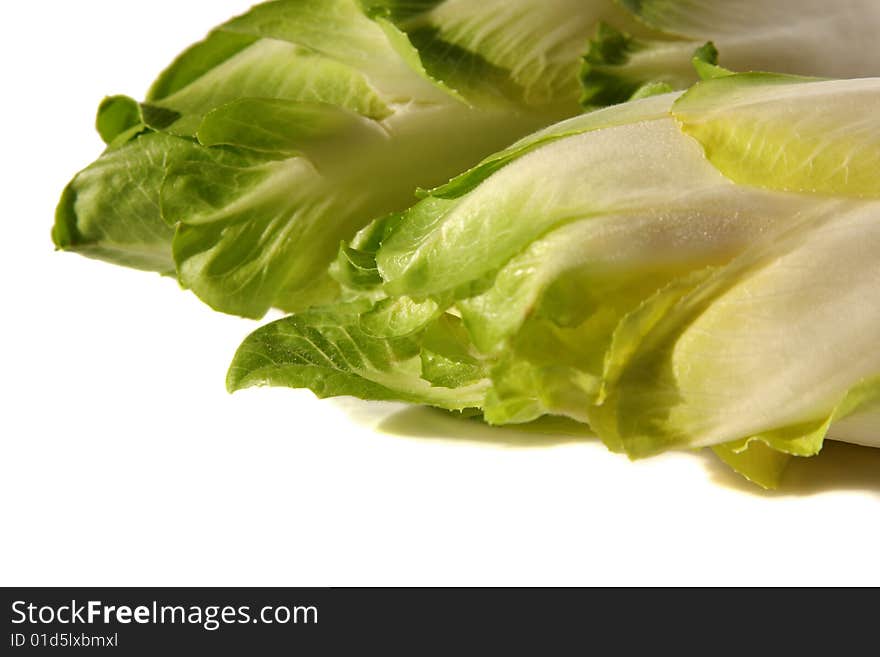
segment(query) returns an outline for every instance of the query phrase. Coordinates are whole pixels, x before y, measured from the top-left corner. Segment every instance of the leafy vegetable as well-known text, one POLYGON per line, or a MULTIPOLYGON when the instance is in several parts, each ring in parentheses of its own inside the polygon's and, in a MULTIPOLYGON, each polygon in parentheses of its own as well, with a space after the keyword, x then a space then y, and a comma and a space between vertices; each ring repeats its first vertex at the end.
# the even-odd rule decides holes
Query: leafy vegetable
MULTIPOLYGON (((591 107, 684 87, 695 79, 690 63, 694 48, 711 38, 726 47, 730 65, 747 68, 771 68, 813 74, 863 74, 877 67, 864 50, 880 21, 880 10, 872 0, 846 0, 831 14, 818 2, 651 0, 615 3, 610 0, 278 0, 262 4, 216 29, 185 52, 156 80, 143 104, 121 96, 107 98, 98 110, 97 129, 107 145, 106 153, 72 180, 59 205, 53 235, 57 247, 117 263, 171 275, 217 310, 260 318, 271 306, 294 311, 338 298, 339 284, 325 273, 342 239, 349 239, 372 218, 409 206, 414 188, 436 186, 522 135, 579 112, 582 92, 577 70, 586 51, 583 100, 591 107)), ((511 150, 484 164, 483 172, 500 167, 520 152, 511 150)), ((455 184, 466 185, 480 175, 474 173, 455 184)))
POLYGON ((880 356, 874 346, 880 331, 880 305, 873 296, 880 280, 880 79, 824 81, 754 72, 706 79, 684 94, 657 95, 571 119, 522 140, 431 193, 407 211, 376 221, 345 246, 332 270, 349 303, 312 312, 323 318, 359 309, 328 326, 302 314, 270 324, 246 340, 229 371, 231 391, 259 383, 311 388, 322 396, 342 394, 478 409, 490 424, 526 423, 550 414, 588 423, 610 448, 640 459, 669 449, 713 446, 723 460, 760 485, 775 486, 789 458, 818 454, 827 435, 880 447, 880 356), (356 331, 359 352, 372 366, 332 357, 316 335, 342 347, 341 325, 356 331), (318 377, 293 367, 302 359, 333 364, 318 377), (387 357, 402 340, 407 346, 406 361, 387 357), (289 339, 307 331, 317 332, 308 343, 289 339))
POLYGON ((669 90, 686 88, 696 81, 691 59, 695 49, 711 40, 724 55, 725 66, 737 71, 770 71, 835 78, 844 78, 876 75, 880 66, 880 56, 875 43, 880 13, 880 5, 873 0, 843 0, 831 6, 825 0, 777 0, 758 2, 751 0, 619 0, 619 5, 630 11, 650 31, 636 34, 608 25, 600 30, 585 58, 583 72, 585 104, 602 105, 626 100, 638 91, 666 84, 669 90))
POLYGON ((259 318, 272 306, 295 310, 336 296, 336 284, 324 273, 342 238, 349 238, 373 216, 408 206, 417 187, 436 185, 517 137, 579 111, 577 69, 581 49, 597 20, 625 14, 606 1, 583 4, 569 0, 471 3, 458 0, 415 2, 336 0, 281 0, 265 3, 217 28, 204 40, 183 53, 156 81, 143 105, 119 96, 105 100, 98 113, 98 130, 108 145, 106 153, 71 182, 59 207, 53 238, 59 247, 130 266, 176 274, 181 283, 218 310, 259 318))

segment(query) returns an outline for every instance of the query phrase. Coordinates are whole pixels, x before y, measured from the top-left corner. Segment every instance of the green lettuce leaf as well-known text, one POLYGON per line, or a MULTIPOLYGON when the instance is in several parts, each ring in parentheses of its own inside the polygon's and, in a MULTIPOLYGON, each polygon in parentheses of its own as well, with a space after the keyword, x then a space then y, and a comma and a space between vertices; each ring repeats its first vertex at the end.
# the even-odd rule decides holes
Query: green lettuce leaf
MULTIPOLYGON (((418 379, 461 392, 479 377, 482 387, 478 408, 491 424, 525 424, 547 416, 563 416, 590 426, 611 449, 638 459, 672 449, 714 448, 719 457, 759 486, 777 486, 790 459, 816 456, 829 436, 879 446, 880 357, 872 347, 880 326, 880 305, 872 299, 880 280, 880 201, 876 193, 876 134, 880 134, 880 79, 828 81, 761 74, 725 74, 705 80, 686 93, 652 96, 566 121, 523 140, 439 188, 405 212, 389 215, 362 230, 341 252, 334 273, 348 295, 365 298, 356 325, 375 341, 413 340, 410 375, 416 376, 415 351, 420 352, 418 379), (454 339, 427 341, 440 317, 455 326, 454 339), (749 170, 766 171, 766 176, 747 178, 749 170), (829 115, 839 119, 829 134, 829 115)), ((437 403, 408 389, 394 398, 437 403)), ((233 366, 240 375, 248 366, 238 358, 233 366)))
POLYGON ((318 308, 274 322, 254 332, 239 348, 228 374, 227 385, 231 392, 253 386, 269 385, 311 389, 318 397, 349 395, 372 400, 398 400, 431 405, 449 410, 461 410, 480 407, 487 385, 475 360, 462 354, 453 320, 438 321, 428 331, 424 349, 420 336, 387 339, 372 337, 360 328, 360 315, 368 306, 356 303, 324 308, 318 308), (423 361, 428 372, 423 377, 423 361))
MULTIPOLYGON (((580 112, 579 96, 592 107, 687 87, 696 76, 690 64, 695 47, 716 38, 731 66, 752 69, 770 61, 804 74, 861 74, 874 66, 860 44, 880 21, 880 13, 861 0, 848 0, 833 16, 811 1, 800 12, 771 10, 755 0, 737 0, 737 12, 723 10, 718 2, 615 2, 611 0, 418 0, 277 0, 266 2, 216 28, 205 39, 183 52, 156 80, 142 104, 123 97, 109 97, 101 105, 96 126, 109 150, 71 182, 60 204, 53 233, 56 247, 121 264, 176 275, 181 284, 217 310, 258 318, 273 307, 294 311, 340 298, 339 263, 328 273, 340 242, 349 240, 374 217, 402 211, 412 203, 414 189, 438 187, 433 198, 455 198, 507 163, 579 126, 555 127, 499 152, 518 138, 580 112), (579 80, 578 72, 585 52, 586 67, 579 80)), ((711 73, 716 60, 702 57, 698 65, 711 73)))
POLYGON ((99 111, 98 130, 110 147, 98 161, 74 179, 59 208, 54 235, 57 247, 123 264, 175 274, 183 285, 217 310, 258 318, 273 306, 294 311, 337 297, 339 287, 326 271, 339 246, 373 217, 408 206, 415 188, 435 186, 521 135, 577 112, 576 58, 556 54, 579 49, 593 25, 587 18, 572 23, 567 0, 525 3, 516 9, 497 7, 498 31, 478 33, 473 29, 488 19, 487 6, 455 2, 407 3, 342 0, 280 0, 263 4, 215 29, 205 40, 184 52, 155 82, 142 106, 123 97, 107 99, 99 111), (540 49, 533 50, 540 31, 557 26, 540 49), (517 67, 529 49, 529 75, 525 77, 517 67), (549 80, 570 82, 543 87, 549 80))
POLYGON ((620 5, 631 12, 642 25, 642 31, 630 31, 613 23, 599 32, 584 60, 582 75, 585 91, 583 102, 588 106, 610 102, 622 102, 643 87, 662 84, 681 89, 691 85, 710 68, 703 63, 695 71, 691 64, 694 51, 710 40, 722 52, 724 67, 738 71, 769 71, 834 78, 876 76, 880 62, 875 46, 877 28, 880 23, 880 6, 873 0, 844 0, 835 3, 832 12, 824 0, 776 0, 772 2, 757 2, 753 0, 619 0, 620 5))

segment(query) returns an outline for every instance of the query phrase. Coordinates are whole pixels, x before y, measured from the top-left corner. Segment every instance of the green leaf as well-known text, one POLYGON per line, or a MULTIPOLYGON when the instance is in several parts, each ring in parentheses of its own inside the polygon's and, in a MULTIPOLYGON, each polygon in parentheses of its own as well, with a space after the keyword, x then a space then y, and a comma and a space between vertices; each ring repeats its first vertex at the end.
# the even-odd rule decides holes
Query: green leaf
POLYGON ((779 487, 785 471, 791 460, 791 455, 775 450, 762 441, 749 441, 745 448, 729 445, 719 445, 712 448, 715 454, 726 464, 750 481, 766 489, 775 489, 779 487))
POLYGON ((145 128, 144 121, 140 105, 132 99, 126 96, 112 96, 104 99, 99 107, 96 122, 96 128, 103 141, 109 145, 127 141, 145 128))
POLYGON ((701 78, 723 76, 729 71, 773 71, 782 73, 842 78, 877 75, 877 59, 872 55, 880 16, 880 6, 873 0, 847 0, 835 4, 835 12, 829 12, 827 3, 820 0, 776 0, 770 3, 751 0, 619 0, 619 4, 634 15, 641 24, 641 32, 612 23, 612 28, 600 29, 586 58, 582 76, 585 92, 584 105, 626 101, 644 83, 663 82, 677 89, 685 89, 701 78), (722 54, 726 68, 719 67, 713 57, 704 58, 706 41, 711 41, 722 54))
MULTIPOLYGON (((551 278, 587 253, 576 238, 561 236, 542 251, 538 240, 566 226, 584 223, 583 231, 601 230, 603 217, 624 231, 627 224, 619 217, 635 215, 632 220, 659 221, 671 214, 695 217, 693 204, 687 194, 706 199, 706 214, 718 203, 708 190, 729 190, 732 186, 705 159, 697 144, 682 138, 672 119, 663 117, 673 98, 658 96, 620 107, 619 114, 606 109, 608 121, 605 128, 596 113, 583 127, 585 131, 544 141, 537 149, 522 148, 523 154, 490 175, 480 184, 456 199, 429 197, 412 208, 401 223, 385 238, 376 259, 388 293, 415 296, 438 296, 461 289, 471 292, 470 284, 494 275, 509 262, 511 283, 528 295, 529 288, 539 293, 544 279, 527 275, 534 269, 551 278), (565 167, 566 176, 559 176, 559 166, 565 167), (522 261, 512 259, 523 252, 522 261)), ((499 291, 493 306, 504 306, 514 291, 499 291)), ((501 317, 517 311, 521 304, 513 303, 498 311, 501 317)), ((614 241, 616 248, 626 248, 640 241, 614 241)), ((764 196, 756 195, 757 203, 773 203, 764 196)), ((618 231, 609 229, 597 235, 615 235, 618 231)), ((460 185, 466 190, 472 183, 460 185)))
MULTIPOLYGON (((473 406, 489 424, 526 424, 550 415, 588 424, 609 448, 638 459, 668 450, 713 447, 720 457, 759 486, 777 486, 790 459, 819 455, 828 435, 876 445, 880 358, 872 347, 880 322, 880 306, 871 300, 880 280, 880 200, 851 195, 844 185, 822 195, 738 182, 707 157, 702 143, 688 134, 690 122, 749 114, 754 87, 766 122, 783 115, 792 125, 809 125, 816 112, 809 101, 821 96, 829 83, 744 74, 708 80, 686 95, 653 96, 574 119, 539 133, 490 158, 404 212, 389 214, 362 230, 341 250, 334 273, 349 298, 363 298, 344 319, 333 309, 323 310, 321 329, 352 327, 375 348, 390 341, 407 341, 407 357, 375 367, 343 367, 383 388, 353 394, 449 407, 447 396, 478 386, 473 406)), ((874 122, 874 107, 864 101, 877 80, 839 85, 835 101, 846 108, 836 134, 844 136, 874 122)), ((286 384, 320 388, 323 394, 352 394, 352 386, 292 379, 286 384)), ((803 144, 782 141, 780 160, 796 166, 803 144)), ((755 140, 763 129, 744 123, 737 139, 755 140)), ((276 336, 262 345, 265 353, 278 354, 284 339, 276 336)), ((318 325, 308 312, 289 319, 298 327, 318 325)), ((791 140, 809 142, 817 137, 806 129, 791 140)))
POLYGON ((619 440, 632 456, 646 456, 671 447, 698 446, 757 439, 785 452, 803 456, 817 452, 832 420, 842 416, 845 400, 880 371, 880 360, 873 356, 871 336, 880 319, 880 306, 860 303, 880 278, 873 252, 880 243, 876 220, 877 204, 847 206, 827 200, 788 227, 758 241, 745 253, 695 288, 650 329, 592 420, 596 429, 619 440))
POLYGON ((293 103, 321 104, 334 106, 369 118, 380 120, 388 117, 392 112, 388 103, 360 71, 327 56, 303 50, 288 42, 264 39, 255 42, 233 55, 174 93, 150 102, 151 106, 173 112, 172 121, 150 123, 156 128, 187 136, 195 136, 206 116, 219 109, 240 102, 256 102, 287 101, 293 103))
POLYGON ((664 94, 670 93, 674 91, 673 87, 669 83, 660 81, 652 81, 645 83, 636 90, 629 99, 631 101, 638 100, 664 94))
POLYGON ((164 215, 180 219, 173 241, 173 252, 180 282, 215 309, 231 311, 244 316, 259 318, 273 306, 286 306, 282 291, 293 281, 312 284, 337 243, 315 224, 329 204, 319 194, 328 192, 326 184, 306 159, 300 158, 268 162, 218 150, 204 150, 188 160, 174 164, 163 187, 162 206, 164 215), (311 246, 307 254, 295 258, 302 242, 310 240, 311 246))
POLYGON ((400 337, 413 334, 421 330, 432 321, 442 314, 442 309, 438 303, 433 300, 428 299, 418 302, 408 297, 381 299, 371 310, 360 317, 360 326, 367 334, 383 338, 400 337))
POLYGON ((825 81, 757 73, 735 75, 701 82, 677 101, 673 110, 684 131, 702 144, 710 161, 734 182, 789 191, 871 198, 880 197, 880 179, 874 173, 880 165, 880 91, 874 79, 825 81))
MULTIPOLYGON (((98 129, 113 149, 125 146, 126 165, 139 172, 140 184, 120 183, 114 176, 125 176, 120 157, 107 155, 70 186, 55 231, 57 245, 120 263, 175 272, 181 284, 217 310, 258 318, 273 306, 293 311, 335 299, 340 285, 326 273, 340 245, 375 217, 400 211, 410 204, 415 188, 437 186, 514 139, 576 111, 571 94, 532 103, 514 72, 467 48, 465 41, 499 54, 495 35, 491 45, 462 28, 468 16, 485 17, 484 8, 460 4, 455 18, 440 10, 440 3, 360 3, 355 0, 280 0, 263 4, 215 29, 207 38, 182 54, 157 80, 143 105, 117 96, 106 101, 99 112, 98 129), (165 153, 155 148, 154 132, 183 138, 165 153), (109 212, 81 199, 98 195, 116 206, 109 212), (146 248, 144 230, 155 234, 146 248), (445 40, 446 32, 464 42, 445 40)), ((563 13, 529 5, 524 13, 508 9, 499 15, 513 42, 524 46, 548 20, 563 21, 563 13)), ((565 39, 573 43, 577 36, 565 23, 565 39)))
POLYGON ((682 44, 672 44, 634 37, 606 24, 601 22, 583 60, 580 75, 582 89, 581 104, 588 109, 621 103, 658 92, 685 88, 691 84, 694 71, 679 62, 682 44))
POLYGON ((563 121, 525 137, 505 149, 486 158, 476 166, 454 178, 448 183, 422 194, 423 197, 428 196, 444 199, 452 199, 460 197, 471 191, 491 175, 523 156, 552 142, 594 130, 630 123, 634 121, 655 119, 667 116, 673 97, 599 110, 563 121))
POLYGON ((164 163, 168 158, 186 157, 199 149, 191 141, 157 133, 146 133, 105 152, 98 160, 76 176, 64 192, 56 213, 53 238, 58 248, 140 269, 171 273, 175 268, 170 249, 174 229, 162 214, 160 193, 166 174, 164 163))
POLYGON ((379 133, 377 128, 357 115, 333 105, 289 101, 274 99, 245 98, 235 101, 211 111, 203 119, 197 134, 200 143, 206 146, 234 146, 289 157, 308 155, 314 160, 320 160, 322 151, 342 148, 344 141, 362 139, 362 134, 379 133))
POLYGON ((435 387, 459 388, 477 384, 487 379, 489 375, 486 362, 474 347, 460 318, 448 313, 444 313, 428 324, 420 339, 421 351, 421 376, 435 387))
POLYGON ((719 58, 719 54, 717 49, 712 42, 708 42, 695 51, 692 61, 694 67, 701 80, 705 80, 728 76, 734 73, 718 65, 719 58))
POLYGON ((579 57, 583 54, 587 38, 601 21, 613 23, 626 30, 634 25, 631 16, 610 1, 586 2, 579 0, 519 0, 514 4, 504 0, 485 0, 481 2, 466 0, 447 0, 431 11, 431 22, 437 29, 441 40, 477 55, 491 65, 511 72, 512 81, 523 89, 528 102, 542 104, 563 98, 575 105, 577 101, 579 57))
POLYGON ((868 380, 852 389, 829 417, 807 428, 790 427, 784 430, 714 447, 714 451, 722 460, 751 481, 765 488, 773 489, 779 486, 784 472, 792 456, 807 457, 817 455, 822 448, 825 438, 843 437, 848 442, 880 447, 880 432, 878 428, 876 411, 880 406, 880 387, 877 380, 868 380), (828 436, 833 427, 834 436, 828 436))
MULTIPOLYGON (((470 207, 465 195, 527 154, 537 154, 569 135, 632 118, 621 113, 581 119, 540 132, 479 163, 482 158, 551 123, 579 113, 577 69, 590 35, 606 23, 594 45, 593 69, 640 98, 687 85, 696 76, 691 66, 692 50, 717 34, 726 61, 735 68, 779 60, 789 68, 815 73, 859 44, 838 38, 838 23, 810 4, 802 13, 769 11, 756 6, 755 24, 742 31, 740 13, 725 17, 716 2, 698 3, 683 14, 666 5, 621 8, 609 0, 439 1, 278 0, 263 3, 220 26, 177 58, 157 79, 143 104, 113 96, 102 105, 96 124, 110 151, 65 192, 54 233, 57 245, 122 264, 176 274, 180 282, 217 310, 257 317, 273 306, 294 311, 338 297, 341 279, 378 301, 377 273, 389 273, 388 292, 409 287, 418 276, 434 276, 415 259, 404 283, 392 269, 414 255, 393 256, 416 240, 414 218, 392 236, 374 271, 341 261, 327 274, 339 247, 374 218, 400 212, 412 203, 414 190, 436 187, 435 199, 459 200, 456 206, 470 207), (154 132, 186 139, 160 143, 154 132), (684 24, 687 39, 665 31, 684 24), (125 166, 136 172, 138 184, 126 179, 125 166), (699 40, 688 32, 697 25, 699 40)), ((495 272, 535 235, 503 239, 481 274, 463 270, 458 295, 485 289, 495 272)), ((534 230, 545 231, 574 218, 558 217, 534 222, 534 230)), ((864 56, 847 59, 850 72, 869 71, 871 63, 864 56)), ((864 29, 880 21, 880 12, 861 5, 864 29)), ((462 213, 449 207, 449 232, 462 213)))
POLYGON ((429 404, 449 410, 460 410, 481 406, 485 388, 485 381, 454 388, 434 386, 421 377, 420 341, 411 337, 387 339, 376 338, 363 333, 358 326, 358 316, 365 306, 359 305, 314 310, 277 321, 259 329, 246 339, 238 351, 230 368, 227 383, 229 390, 234 391, 253 386, 268 385, 311 389, 318 397, 354 395, 364 399, 381 400, 398 400, 429 404))

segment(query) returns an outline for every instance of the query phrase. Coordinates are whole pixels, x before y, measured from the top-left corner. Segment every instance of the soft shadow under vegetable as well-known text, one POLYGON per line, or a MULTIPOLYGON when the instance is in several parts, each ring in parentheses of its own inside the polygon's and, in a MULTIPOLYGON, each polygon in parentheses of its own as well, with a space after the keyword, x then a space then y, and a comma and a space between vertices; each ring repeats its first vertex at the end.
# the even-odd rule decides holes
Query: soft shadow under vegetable
MULTIPOLYGON (((525 425, 495 427, 484 424, 479 418, 421 406, 410 406, 377 404, 351 399, 338 399, 333 401, 355 422, 371 425, 378 431, 397 436, 431 440, 482 443, 508 448, 527 448, 548 447, 596 440, 595 436, 583 425, 561 418, 547 418, 525 425)), ((827 440, 820 456, 793 460, 777 490, 765 490, 747 481, 725 465, 708 449, 691 452, 694 458, 700 459, 714 483, 749 494, 765 497, 805 496, 834 491, 861 491, 880 496, 880 450, 827 440)))

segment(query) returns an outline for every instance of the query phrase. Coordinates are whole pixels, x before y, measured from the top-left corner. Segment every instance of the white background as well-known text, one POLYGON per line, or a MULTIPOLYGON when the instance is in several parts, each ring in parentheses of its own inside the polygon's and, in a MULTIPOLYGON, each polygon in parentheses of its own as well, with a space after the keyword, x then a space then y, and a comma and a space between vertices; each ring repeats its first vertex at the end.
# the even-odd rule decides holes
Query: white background
POLYGON ((98 155, 102 146, 91 125, 102 95, 122 92, 141 98, 152 79, 179 51, 249 4, 248 0, 34 1, 5 4, 2 13, 2 159, 2 315, 0 400, 0 585, 251 585, 880 584, 880 450, 839 447, 794 469, 783 492, 764 494, 729 473, 708 455, 678 454, 632 464, 590 440, 554 439, 460 423, 432 411, 346 401, 318 401, 305 391, 251 390, 229 397, 224 389, 225 369, 238 343, 258 324, 216 314, 168 280, 53 251, 49 236, 55 202, 70 176, 98 155))

